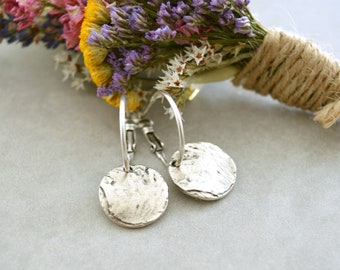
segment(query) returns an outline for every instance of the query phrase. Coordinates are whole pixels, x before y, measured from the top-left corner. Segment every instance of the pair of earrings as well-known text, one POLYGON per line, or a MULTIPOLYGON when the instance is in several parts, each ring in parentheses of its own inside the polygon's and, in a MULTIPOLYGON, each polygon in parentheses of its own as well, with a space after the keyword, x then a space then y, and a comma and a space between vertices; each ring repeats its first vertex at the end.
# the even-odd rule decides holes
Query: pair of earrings
POLYGON ((126 118, 126 97, 122 95, 120 103, 119 118, 121 149, 123 160, 123 165, 112 170, 102 179, 99 189, 99 197, 101 205, 106 215, 113 221, 119 225, 131 228, 140 228, 152 223, 164 213, 168 204, 168 187, 164 179, 157 171, 142 165, 131 165, 135 147, 135 128, 141 128, 147 140, 151 144, 151 149, 168 168, 171 179, 185 194, 203 200, 217 200, 223 198, 233 188, 236 178, 236 166, 233 160, 217 146, 206 142, 185 144, 183 125, 181 115, 172 97, 166 91, 157 91, 151 99, 147 108, 138 119, 126 118), (143 118, 152 105, 159 98, 165 98, 169 103, 175 117, 179 136, 179 150, 172 155, 170 162, 167 162, 163 150, 164 145, 154 133, 152 121, 143 118))

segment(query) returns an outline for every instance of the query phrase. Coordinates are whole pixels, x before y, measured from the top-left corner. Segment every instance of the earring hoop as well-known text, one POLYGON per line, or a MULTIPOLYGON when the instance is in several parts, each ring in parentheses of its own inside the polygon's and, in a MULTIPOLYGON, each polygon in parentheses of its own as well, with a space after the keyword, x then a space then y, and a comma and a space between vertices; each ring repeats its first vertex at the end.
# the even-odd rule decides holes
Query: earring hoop
POLYGON ((184 152, 185 140, 183 123, 182 119, 181 114, 175 102, 171 96, 170 94, 165 91, 161 90, 155 92, 151 98, 149 103, 145 110, 143 111, 142 115, 145 116, 145 114, 149 111, 151 107, 157 99, 161 98, 165 98, 168 102, 173 112, 176 122, 178 131, 179 141, 179 153, 178 158, 173 165, 177 167, 179 167, 182 163, 184 156, 184 152))
POLYGON ((125 172, 129 172, 130 170, 130 160, 128 154, 127 146, 126 133, 126 102, 126 97, 123 93, 120 100, 119 117, 120 139, 121 141, 121 151, 123 163, 123 165, 125 172))

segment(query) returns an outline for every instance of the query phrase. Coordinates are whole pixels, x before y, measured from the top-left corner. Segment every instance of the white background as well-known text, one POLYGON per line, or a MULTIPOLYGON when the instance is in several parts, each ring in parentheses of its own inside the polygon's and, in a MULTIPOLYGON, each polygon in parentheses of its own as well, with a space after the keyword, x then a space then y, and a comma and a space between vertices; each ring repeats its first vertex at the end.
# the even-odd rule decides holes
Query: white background
MULTIPOLYGON (((340 122, 327 131, 312 121, 312 114, 286 107, 273 100, 233 86, 227 82, 207 85, 204 90, 184 111, 186 138, 187 142, 208 141, 218 145, 233 157, 238 167, 238 177, 234 190, 223 200, 212 203, 199 202, 183 195, 172 185, 166 169, 150 152, 147 145, 140 135, 135 163, 149 166, 160 172, 169 184, 169 206, 163 217, 153 225, 139 230, 124 229, 108 221, 99 204, 97 192, 100 180, 109 170, 121 164, 118 125, 118 111, 95 97, 93 85, 83 92, 70 89, 69 84, 61 82, 62 74, 54 71, 53 52, 36 45, 23 49, 18 45, 7 45, 3 43, 0 49, 0 269, 249 269, 338 269, 340 262, 340 199, 340 122)), ((278 27, 315 40, 325 50, 340 59, 340 4, 338 0, 311 1, 279 1, 253 0, 249 8, 266 27, 278 27)), ((158 133, 167 144, 168 155, 175 150, 177 141, 175 123, 162 114, 160 108, 155 108, 151 114, 156 121, 158 133)))

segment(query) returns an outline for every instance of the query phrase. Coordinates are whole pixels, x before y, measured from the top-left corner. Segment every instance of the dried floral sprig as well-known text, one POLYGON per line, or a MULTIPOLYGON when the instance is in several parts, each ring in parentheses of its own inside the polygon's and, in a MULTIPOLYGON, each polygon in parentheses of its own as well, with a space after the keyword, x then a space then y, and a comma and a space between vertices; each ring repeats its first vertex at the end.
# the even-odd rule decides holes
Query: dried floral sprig
POLYGON ((86 0, 54 0, 50 1, 40 0, 28 0, 24 1, 10 0, 0 0, 0 41, 6 38, 9 43, 16 41, 22 42, 23 46, 27 46, 34 42, 36 43, 41 42, 45 44, 47 48, 55 48, 61 44, 65 44, 67 49, 78 49, 80 28, 82 23, 84 8, 86 4, 86 0))
POLYGON ((17 42, 21 43, 23 47, 26 47, 33 43, 37 43, 42 42, 49 49, 53 49, 58 47, 58 45, 64 42, 63 38, 61 37, 62 33, 62 27, 56 18, 48 14, 43 19, 36 23, 32 23, 24 28, 22 22, 18 22, 13 15, 5 13, 0 9, 0 42, 5 39, 9 43, 17 42))
MULTIPOLYGON (((81 32, 80 48, 84 55, 86 65, 89 69, 93 80, 98 87, 97 95, 108 100, 117 99, 121 93, 129 92, 132 97, 136 84, 142 85, 143 91, 150 91, 150 82, 158 90, 167 90, 176 100, 181 108, 190 95, 190 85, 187 79, 193 75, 207 70, 234 67, 250 59, 263 40, 266 32, 257 21, 253 19, 247 8, 249 1, 242 1, 236 0, 230 1, 220 0, 204 1, 200 0, 184 1, 112 1, 89 0, 85 12, 85 17, 81 32), (156 67, 163 69, 164 76, 154 78, 144 77, 156 67)), ((134 98, 135 104, 130 101, 130 109, 136 109, 143 106, 142 102, 134 98)))
POLYGON ((85 90, 85 84, 91 82, 91 79, 89 74, 88 69, 85 68, 83 64, 83 60, 81 59, 81 55, 69 50, 64 50, 66 51, 62 51, 55 55, 54 59, 55 61, 55 69, 59 68, 61 66, 62 73, 64 76, 62 81, 72 80, 71 87, 77 90, 85 90))
POLYGON ((233 83, 255 91, 264 95, 269 95, 285 104, 316 112, 315 120, 328 127, 335 123, 340 116, 340 63, 322 53, 313 43, 287 34, 281 31, 267 30, 254 18, 248 9, 250 0, 163 0, 138 1, 134 0, 24 0, 0 0, 0 41, 19 42, 24 46, 40 42, 44 43, 47 48, 55 48, 62 44, 66 50, 55 58, 56 63, 62 65, 64 79, 71 78, 73 87, 80 89, 90 78, 97 86, 97 95, 113 106, 119 106, 120 95, 126 94, 130 110, 142 110, 153 91, 162 90, 168 91, 175 99, 179 107, 183 106, 188 99, 192 99, 197 93, 194 85, 234 77, 233 83), (80 48, 83 57, 77 57, 80 48), (83 58, 86 69, 81 63, 83 58))

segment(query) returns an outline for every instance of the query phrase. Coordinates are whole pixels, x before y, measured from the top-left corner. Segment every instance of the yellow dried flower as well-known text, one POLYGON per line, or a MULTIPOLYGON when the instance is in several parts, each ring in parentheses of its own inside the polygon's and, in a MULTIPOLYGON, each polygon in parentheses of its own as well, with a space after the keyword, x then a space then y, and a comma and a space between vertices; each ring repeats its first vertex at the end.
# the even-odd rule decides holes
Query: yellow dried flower
POLYGON ((102 0, 88 0, 87 3, 85 10, 85 18, 88 22, 92 22, 99 25, 102 25, 110 22, 110 17, 107 11, 107 9, 105 5, 102 0))
MULTIPOLYGON (((140 105, 140 100, 138 94, 134 91, 128 91, 126 95, 127 99, 128 109, 131 111, 135 111, 140 105)), ((104 97, 103 98, 107 103, 115 107, 119 107, 120 103, 121 94, 120 94, 116 92, 114 94, 110 96, 104 97)))
POLYGON ((111 79, 113 72, 112 67, 107 63, 103 63, 100 65, 94 65, 89 68, 90 73, 92 81, 98 86, 105 85, 109 83, 111 79))
POLYGON ((85 66, 89 69, 91 78, 96 85, 99 86, 107 84, 110 80, 113 73, 112 67, 105 62, 106 58, 109 51, 105 48, 90 44, 86 43, 92 31, 100 32, 102 24, 108 23, 110 22, 110 18, 103 1, 99 0, 89 0, 85 10, 84 20, 81 29, 80 38, 80 42, 79 47, 83 54, 84 58, 85 66))

